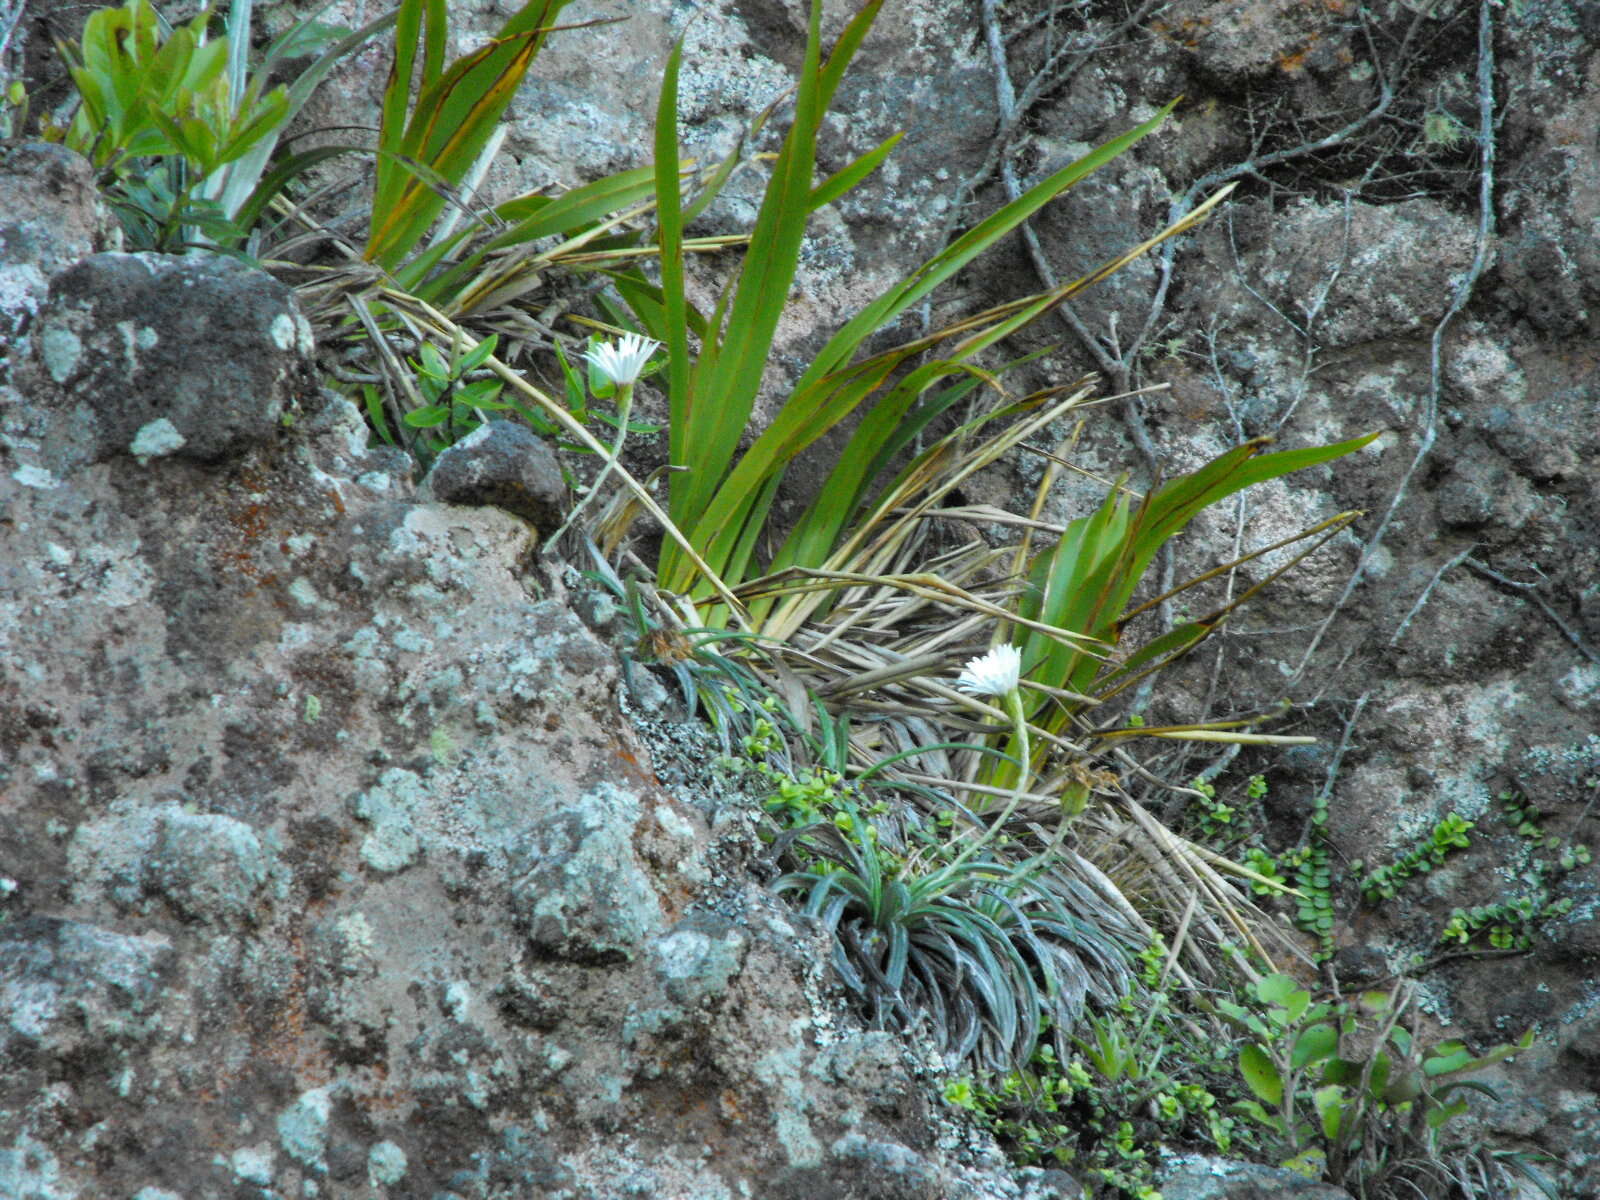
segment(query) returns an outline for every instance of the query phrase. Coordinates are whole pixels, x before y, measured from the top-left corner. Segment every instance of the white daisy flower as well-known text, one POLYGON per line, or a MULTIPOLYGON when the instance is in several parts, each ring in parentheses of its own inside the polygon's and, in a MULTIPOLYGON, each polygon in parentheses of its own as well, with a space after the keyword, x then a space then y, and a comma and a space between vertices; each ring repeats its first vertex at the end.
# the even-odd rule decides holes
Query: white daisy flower
POLYGON ((585 358, 615 386, 630 386, 635 383, 650 357, 662 343, 638 334, 629 333, 614 343, 601 343, 585 353, 585 358))
POLYGON ((1018 687, 1021 667, 1021 654, 1018 648, 1009 644, 994 647, 985 654, 968 662, 955 686, 973 695, 1005 696, 1018 687))

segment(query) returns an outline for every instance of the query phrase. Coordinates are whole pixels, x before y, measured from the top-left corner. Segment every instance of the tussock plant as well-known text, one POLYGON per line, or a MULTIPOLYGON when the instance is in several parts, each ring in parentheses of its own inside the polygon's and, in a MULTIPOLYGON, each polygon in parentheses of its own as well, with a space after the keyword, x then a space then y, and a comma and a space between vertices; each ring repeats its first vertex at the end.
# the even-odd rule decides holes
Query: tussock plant
POLYGON ((878 831, 848 802, 840 802, 833 822, 803 830, 798 838, 811 865, 778 879, 777 890, 794 892, 835 939, 835 966, 847 987, 866 999, 875 1022, 907 1028, 926 1026, 944 1050, 1002 1073, 1030 1057, 1047 1031, 1060 1042, 1077 1024, 1088 997, 1113 1004, 1128 982, 1127 958, 1139 939, 1131 924, 1106 917, 1108 901, 1063 887, 1038 864, 1019 863, 977 854, 940 865, 887 850, 878 831))
POLYGON ((81 104, 58 138, 91 156, 137 244, 247 253, 293 284, 317 328, 329 382, 364 407, 375 435, 427 461, 492 414, 511 414, 600 465, 561 529, 542 532, 546 551, 569 549, 631 615, 638 637, 627 668, 663 671, 716 726, 728 759, 766 780, 775 883, 833 935, 836 972, 871 1022, 924 1034, 970 1079, 948 1093, 1041 1158, 1088 1163, 1104 1187, 1147 1195, 1150 1170, 1125 1103, 1226 1150, 1237 1132, 1206 1085, 1178 1070, 1231 1023, 1248 1036, 1242 1112, 1280 1161, 1319 1138, 1341 1179, 1401 1179, 1423 1196, 1449 1190, 1430 1130, 1459 1110, 1441 1082, 1488 1063, 1447 1046, 1419 1055, 1392 1019, 1379 1039, 1392 1070, 1359 1064, 1346 1008, 1313 1008, 1276 970, 1293 947, 1255 910, 1251 897, 1289 890, 1267 860, 1243 866, 1171 831, 1134 796, 1155 788, 1208 798, 1152 776, 1134 752, 1152 739, 1266 745, 1306 741, 1260 731, 1263 720, 1152 727, 1129 704, 1259 592, 1361 516, 1350 511, 1153 595, 1150 564, 1201 512, 1249 487, 1353 453, 1371 438, 1288 450, 1249 440, 1188 473, 1146 480, 1100 479, 1102 503, 1062 525, 1046 518, 1077 439, 1103 403, 1088 378, 1018 394, 1007 339, 1081 291, 1206 218, 1229 189, 1082 277, 912 336, 901 332, 932 293, 1085 178, 1162 126, 1170 106, 1037 182, 970 227, 843 323, 778 397, 768 426, 750 429, 812 215, 856 187, 893 152, 894 137, 819 180, 817 143, 848 67, 883 6, 866 0, 825 48, 814 1, 796 89, 750 122, 749 141, 788 121, 775 153, 683 161, 676 126, 681 44, 668 57, 657 104, 652 163, 560 192, 485 203, 476 192, 501 141, 500 117, 558 23, 567 0, 524 2, 484 44, 451 61, 444 0, 411 0, 359 31, 303 22, 274 43, 253 75, 245 67, 251 4, 235 0, 225 34, 208 40, 208 15, 172 30, 141 0, 92 16, 80 46, 64 46, 81 104), (280 134, 337 58, 392 26, 393 54, 375 141, 290 152, 280 134), (643 481, 624 459, 636 390, 653 371, 668 411, 665 463, 643 481), (1048 463, 1023 512, 960 501, 973 476, 1023 452, 1048 463), (768 182, 752 229, 705 238, 687 232, 739 170, 765 170, 768 182), (1156 614, 1214 578, 1271 554, 1278 565, 1214 610, 1161 629, 1156 614), (773 509, 791 465, 837 427, 847 431, 817 493, 780 527, 773 509), (709 313, 689 303, 691 258, 708 255, 725 280, 709 313), (1384 1160, 1374 1131, 1415 1114, 1400 1159, 1384 1160), (1384 1092, 1401 1060, 1423 1072, 1421 1100, 1384 1092), (1246 1000, 1187 1007, 1174 998, 1241 987, 1246 1000), (364 223, 338 219, 352 187, 366 190, 364 223), (1097 1148, 1050 1114, 1084 1110, 1097 1148), (267 88, 268 74, 311 57, 292 84, 267 88), (354 153, 363 167, 347 179, 335 174, 354 153))

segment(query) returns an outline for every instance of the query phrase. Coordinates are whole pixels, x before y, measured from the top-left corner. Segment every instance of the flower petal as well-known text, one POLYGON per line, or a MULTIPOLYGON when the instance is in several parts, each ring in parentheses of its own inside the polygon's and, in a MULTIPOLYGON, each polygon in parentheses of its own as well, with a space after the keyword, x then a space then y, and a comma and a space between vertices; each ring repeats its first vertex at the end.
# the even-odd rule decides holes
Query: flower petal
POLYGON ((1017 647, 1006 644, 994 647, 985 654, 968 662, 957 682, 957 687, 974 695, 1004 696, 1018 687, 1021 668, 1021 653, 1017 647))
POLYGON ((628 333, 615 342, 602 343, 586 351, 584 357, 614 385, 624 386, 633 384, 660 343, 638 334, 628 333))

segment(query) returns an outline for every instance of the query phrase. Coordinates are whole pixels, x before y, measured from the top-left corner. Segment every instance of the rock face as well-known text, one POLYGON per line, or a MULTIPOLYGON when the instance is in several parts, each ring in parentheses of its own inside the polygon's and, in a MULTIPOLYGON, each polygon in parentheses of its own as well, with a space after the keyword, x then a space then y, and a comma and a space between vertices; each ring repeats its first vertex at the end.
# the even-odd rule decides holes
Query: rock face
POLYGON ((565 488, 554 451, 523 424, 493 419, 442 452, 420 485, 419 496, 449 504, 496 507, 521 517, 546 533, 559 525, 564 513, 565 488))
POLYGON ((45 298, 51 276, 97 250, 117 249, 121 237, 111 216, 97 201, 94 175, 84 158, 62 147, 35 143, 20 143, 0 147, 0 214, 0 314, 0 347, 6 346, 31 318, 45 298))
MULTIPOLYGON (((749 882, 750 800, 667 789, 619 709, 615 655, 563 605, 559 577, 534 571, 530 526, 506 511, 417 500, 403 458, 370 449, 358 414, 307 385, 308 339, 292 296, 266 276, 217 260, 99 254, 58 269, 13 359, 0 417, 0 1007, 0 1195, 19 1198, 416 1197, 1022 1196, 1022 1184, 945 1140, 898 1041, 853 1027, 822 999, 821 954, 772 898, 749 882)), ((95 214, 72 208, 54 226, 67 236, 95 214)))
POLYGON ((29 332, 35 358, 17 367, 17 381, 40 411, 38 466, 60 476, 121 453, 143 461, 174 454, 204 464, 224 461, 271 437, 274 427, 292 416, 315 378, 305 369, 312 333, 282 284, 217 255, 176 261, 165 256, 111 253, 88 258, 53 277, 46 302, 29 332))
POLYGON ((1168 1165, 1161 1182, 1161 1193, 1166 1200, 1316 1200, 1342 1200, 1349 1195, 1341 1189, 1315 1182, 1293 1171, 1250 1163, 1240 1163, 1197 1155, 1176 1157, 1168 1165))

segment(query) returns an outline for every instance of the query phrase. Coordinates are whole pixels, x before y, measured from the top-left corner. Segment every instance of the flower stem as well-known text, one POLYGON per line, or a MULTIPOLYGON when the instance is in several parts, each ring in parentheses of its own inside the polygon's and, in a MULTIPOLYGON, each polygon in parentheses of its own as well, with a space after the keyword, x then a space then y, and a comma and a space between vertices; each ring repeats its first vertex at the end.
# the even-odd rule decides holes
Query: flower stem
POLYGON ((552 547, 565 534, 582 510, 600 489, 616 466, 626 438, 634 388, 633 383, 618 383, 617 388, 617 433, 606 460, 599 474, 573 506, 560 526, 544 543, 546 549, 552 547))
POLYGON ((1023 712, 1020 688, 1012 688, 1006 694, 1004 700, 1006 709, 1012 720, 1014 733, 1020 749, 1020 764, 1017 782, 1005 807, 990 826, 943 870, 953 872, 995 839, 1019 806, 1028 781, 1031 755, 1027 722, 1023 712))

